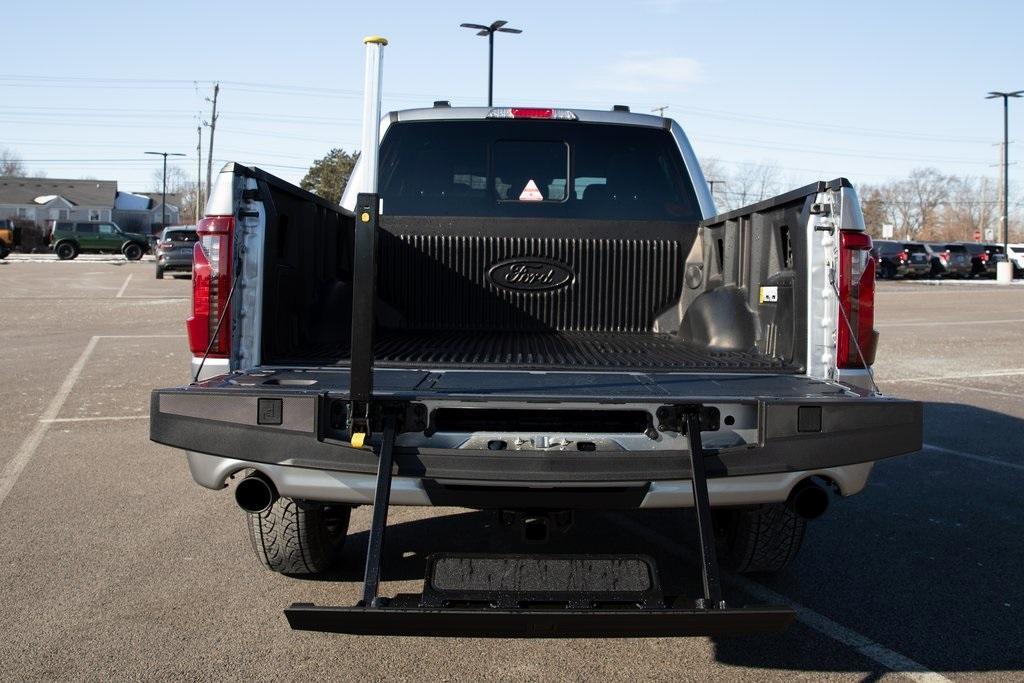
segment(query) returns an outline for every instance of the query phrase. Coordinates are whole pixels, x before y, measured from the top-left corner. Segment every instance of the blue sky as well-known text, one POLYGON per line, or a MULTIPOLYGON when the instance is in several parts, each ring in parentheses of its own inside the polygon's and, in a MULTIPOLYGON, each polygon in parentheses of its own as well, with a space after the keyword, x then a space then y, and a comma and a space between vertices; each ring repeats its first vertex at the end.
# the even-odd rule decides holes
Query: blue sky
MULTIPOLYGON (((525 33, 496 38, 495 104, 526 104, 604 108, 619 102, 641 111, 668 104, 667 114, 680 121, 701 157, 717 157, 730 169, 763 162, 776 164, 793 185, 842 174, 861 184, 899 177, 918 166, 935 166, 948 173, 994 176, 1002 125, 1000 105, 984 99, 986 91, 1024 89, 1024 2, 743 2, 736 0, 641 0, 633 3, 531 2, 216 3, 186 0, 177 2, 50 2, 44 15, 32 3, 8 3, 4 10, 4 59, 0 63, 0 143, 52 177, 92 177, 118 180, 122 190, 151 190, 158 159, 140 154, 150 149, 188 153, 178 164, 194 174, 197 119, 208 117, 207 97, 214 79, 222 82, 215 159, 250 162, 292 181, 333 145, 353 150, 358 143, 364 35, 381 33, 392 41, 385 55, 385 108, 407 108, 449 98, 455 105, 486 102, 486 40, 457 25, 505 19, 525 33)), ((1011 106, 1011 138, 1024 136, 1024 98, 1011 106)))

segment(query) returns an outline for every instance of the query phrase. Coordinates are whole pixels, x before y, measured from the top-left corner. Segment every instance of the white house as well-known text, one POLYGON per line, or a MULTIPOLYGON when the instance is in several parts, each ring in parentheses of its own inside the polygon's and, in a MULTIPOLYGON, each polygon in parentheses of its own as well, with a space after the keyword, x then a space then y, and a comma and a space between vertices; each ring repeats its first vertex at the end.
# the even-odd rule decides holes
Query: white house
POLYGON ((37 178, 3 177, 0 181, 0 218, 16 218, 32 221, 42 228, 48 220, 112 220, 112 214, 117 188, 117 181, 81 180, 37 178))

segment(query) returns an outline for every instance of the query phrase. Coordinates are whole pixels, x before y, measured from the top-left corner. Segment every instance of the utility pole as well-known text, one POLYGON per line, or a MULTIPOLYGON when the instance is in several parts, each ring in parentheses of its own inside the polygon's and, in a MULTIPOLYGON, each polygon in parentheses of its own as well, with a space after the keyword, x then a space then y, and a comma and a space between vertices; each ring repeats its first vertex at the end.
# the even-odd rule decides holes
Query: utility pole
MULTIPOLYGON (((1003 240, 1006 267, 999 263, 1001 269, 1009 269, 1009 278, 1012 279, 1012 268, 1008 243, 1009 239, 1008 218, 1008 146, 1009 142, 1008 135, 1008 98, 1019 98, 1024 93, 1024 89, 1010 92, 990 91, 985 99, 1002 98, 1003 102, 1004 135, 1002 153, 1002 181, 1001 185, 1002 197, 1002 226, 1003 240)), ((997 280, 1001 280, 997 273, 997 280)))
MULTIPOLYGON (((651 112, 658 112, 660 117, 664 118, 664 112, 670 107, 667 105, 664 106, 656 107, 651 110, 651 112)), ((713 192, 713 186, 712 189, 713 192)))
POLYGON ((215 83, 212 100, 209 98, 206 99, 212 103, 212 111, 211 118, 208 124, 210 129, 209 149, 207 163, 206 196, 209 197, 211 191, 212 177, 212 164, 213 156, 215 127, 218 119, 217 110, 217 102, 219 91, 219 83, 215 83))
POLYGON ((167 156, 187 156, 182 153, 156 152, 148 151, 144 154, 163 156, 163 171, 162 194, 162 218, 161 229, 166 228, 167 226, 166 188, 167 178, 167 156))
POLYGON ((202 164, 202 125, 197 125, 197 172, 196 187, 195 210, 195 222, 198 224, 203 205, 202 164))

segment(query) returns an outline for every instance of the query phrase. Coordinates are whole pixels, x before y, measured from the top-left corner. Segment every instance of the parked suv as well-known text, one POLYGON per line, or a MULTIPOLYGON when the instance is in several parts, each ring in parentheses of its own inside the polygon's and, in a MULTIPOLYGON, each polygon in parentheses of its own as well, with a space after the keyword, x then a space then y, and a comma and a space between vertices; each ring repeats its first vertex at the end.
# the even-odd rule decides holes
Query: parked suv
POLYGON ((971 256, 965 245, 952 243, 932 243, 926 245, 931 255, 931 274, 935 276, 966 277, 970 275, 972 271, 971 256))
POLYGON ((1005 260, 1003 245, 987 244, 972 242, 965 242, 964 245, 971 258, 971 275, 977 277, 990 275, 994 277, 996 272, 996 264, 1005 260))
POLYGON ((164 229, 157 240, 154 250, 156 265, 156 279, 162 279, 166 271, 191 273, 193 264, 193 250, 198 238, 195 226, 172 226, 164 229))
POLYGON ((923 246, 919 243, 907 243, 891 241, 879 240, 874 242, 877 262, 877 272, 879 278, 892 279, 898 276, 905 277, 919 277, 928 275, 931 267, 926 253, 923 246))
POLYGON ((129 260, 139 260, 149 249, 146 234, 124 232, 115 222, 91 221, 80 221, 76 222, 58 221, 54 223, 49 242, 52 250, 62 260, 74 259, 79 253, 121 253, 129 260))
POLYGON ((14 219, 2 219, 0 222, 0 259, 4 259, 20 242, 21 236, 21 229, 15 225, 14 219))

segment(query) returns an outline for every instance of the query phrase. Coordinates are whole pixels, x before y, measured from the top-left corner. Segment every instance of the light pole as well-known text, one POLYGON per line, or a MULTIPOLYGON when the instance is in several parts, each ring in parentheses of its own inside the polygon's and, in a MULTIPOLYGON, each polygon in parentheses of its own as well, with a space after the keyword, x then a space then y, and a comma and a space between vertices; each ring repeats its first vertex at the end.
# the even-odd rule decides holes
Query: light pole
POLYGON ((501 32, 516 34, 522 33, 522 30, 513 28, 506 28, 507 21, 501 20, 492 22, 489 26, 477 24, 463 23, 459 26, 472 29, 478 29, 477 36, 487 36, 489 40, 489 61, 488 84, 488 107, 492 106, 493 102, 493 65, 494 43, 494 33, 501 32))
POLYGON ((1008 98, 1020 98, 1024 90, 1008 92, 990 91, 985 99, 1003 98, 1004 126, 1003 157, 1003 199, 1002 213, 1003 237, 1005 261, 1010 266, 1010 279, 1012 279, 1012 264, 1008 244, 1008 235, 1009 231, 1008 220, 1008 165, 1008 98))
POLYGON ((144 154, 163 156, 163 172, 162 195, 162 221, 161 228, 166 228, 167 220, 166 200, 167 164, 167 156, 187 156, 182 153, 154 152, 148 151, 144 154))

